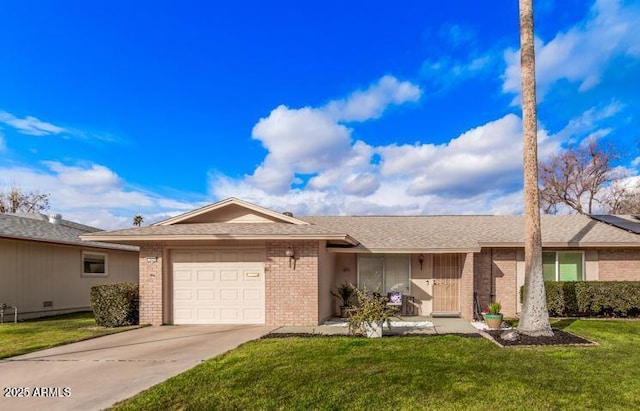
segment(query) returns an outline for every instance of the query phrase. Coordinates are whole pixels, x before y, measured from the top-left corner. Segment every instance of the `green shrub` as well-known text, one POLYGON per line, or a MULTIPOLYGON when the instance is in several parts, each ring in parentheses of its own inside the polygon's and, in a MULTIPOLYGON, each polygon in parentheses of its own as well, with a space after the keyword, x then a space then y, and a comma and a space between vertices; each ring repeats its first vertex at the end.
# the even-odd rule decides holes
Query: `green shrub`
POLYGON ((133 325, 138 324, 139 289, 138 284, 132 283, 110 283, 91 287, 91 305, 97 324, 101 326, 114 327, 133 325))
MULTIPOLYGON (((550 316, 561 317, 581 316, 586 317, 633 317, 640 316, 640 282, 618 281, 592 281, 570 282, 557 282, 553 281, 545 283, 548 311, 550 316)), ((520 291, 521 302, 523 297, 523 286, 520 291)))
POLYGON ((387 305, 388 299, 386 296, 382 296, 378 291, 371 293, 367 293, 355 288, 355 292, 357 299, 357 305, 348 309, 349 314, 348 321, 350 332, 354 334, 366 334, 366 327, 379 323, 386 324, 389 329, 391 328, 391 318, 396 315, 398 311, 396 307, 387 305))

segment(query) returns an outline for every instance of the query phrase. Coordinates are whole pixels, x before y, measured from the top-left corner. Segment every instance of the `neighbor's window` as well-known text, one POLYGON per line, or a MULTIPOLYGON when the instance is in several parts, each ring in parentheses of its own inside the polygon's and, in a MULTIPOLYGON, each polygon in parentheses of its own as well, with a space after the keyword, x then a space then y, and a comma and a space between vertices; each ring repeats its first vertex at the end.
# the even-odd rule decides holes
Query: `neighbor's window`
POLYGON ((581 281, 585 278, 583 274, 584 268, 584 253, 581 251, 558 251, 554 252, 543 252, 543 276, 545 281, 581 281))
POLYGON ((410 260, 408 255, 360 255, 358 261, 358 284, 360 289, 372 291, 378 289, 385 294, 392 291, 402 291, 404 295, 409 293, 409 284, 410 260))
POLYGON ((107 276, 107 255, 103 253, 93 252, 84 251, 82 255, 83 271, 83 275, 90 276, 94 276, 98 275, 107 276))

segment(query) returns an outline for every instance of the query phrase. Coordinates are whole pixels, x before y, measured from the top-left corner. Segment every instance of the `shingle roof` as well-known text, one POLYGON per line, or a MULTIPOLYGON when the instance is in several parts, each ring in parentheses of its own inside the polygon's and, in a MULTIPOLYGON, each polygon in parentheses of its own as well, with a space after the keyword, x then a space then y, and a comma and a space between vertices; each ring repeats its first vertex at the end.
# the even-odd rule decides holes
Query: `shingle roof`
POLYGON ((0 238, 7 238, 28 240, 93 247, 131 251, 138 251, 138 247, 127 245, 97 242, 91 241, 89 242, 80 240, 80 235, 101 231, 100 229, 66 220, 62 220, 57 224, 50 223, 47 216, 40 214, 4 214, 0 213, 0 238))
MULTIPOLYGON (((473 250, 483 246, 523 246, 525 237, 523 216, 471 216, 458 215, 454 216, 376 216, 298 217, 302 220, 334 230, 341 230, 348 233, 360 243, 360 247, 373 250, 473 250)), ((633 246, 640 247, 640 237, 636 235, 594 220, 585 215, 543 215, 541 221, 543 246, 633 246)))
POLYGON ((331 239, 342 240, 353 243, 343 230, 333 230, 320 225, 304 224, 300 225, 285 223, 182 223, 167 226, 159 225, 95 233, 86 236, 87 240, 94 236, 104 241, 111 241, 110 238, 127 238, 139 240, 163 238, 238 238, 288 238, 331 239))
MULTIPOLYGON (((282 223, 194 223, 144 227, 89 234, 83 238, 105 241, 137 242, 147 240, 170 239, 240 239, 259 238, 266 239, 299 238, 335 240, 345 244, 357 244, 357 248, 380 252, 406 252, 410 251, 439 252, 475 251, 484 246, 521 247, 524 243, 524 217, 511 215, 501 216, 456 216, 330 216, 296 217, 311 224, 301 225, 282 223)), ((582 215, 542 215, 543 246, 550 247, 557 246, 604 247, 613 246, 640 247, 640 236, 616 228, 582 215)))

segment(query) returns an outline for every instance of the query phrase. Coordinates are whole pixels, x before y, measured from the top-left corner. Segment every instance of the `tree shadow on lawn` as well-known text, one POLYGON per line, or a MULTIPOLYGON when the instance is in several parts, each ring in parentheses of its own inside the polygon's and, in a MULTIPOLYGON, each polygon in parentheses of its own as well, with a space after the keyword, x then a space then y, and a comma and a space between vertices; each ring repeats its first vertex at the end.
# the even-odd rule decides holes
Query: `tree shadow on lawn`
POLYGON ((564 318, 557 321, 554 321, 551 328, 563 330, 573 324, 576 320, 577 319, 566 318, 564 318))

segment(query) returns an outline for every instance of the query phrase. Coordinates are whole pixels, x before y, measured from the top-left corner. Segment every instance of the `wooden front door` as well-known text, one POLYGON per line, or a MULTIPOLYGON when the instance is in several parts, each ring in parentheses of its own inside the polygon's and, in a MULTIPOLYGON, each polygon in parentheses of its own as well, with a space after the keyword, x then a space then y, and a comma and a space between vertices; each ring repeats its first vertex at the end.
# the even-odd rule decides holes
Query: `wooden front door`
POLYGON ((460 287, 459 288, 461 274, 460 265, 460 259, 458 254, 443 254, 439 255, 434 255, 433 262, 433 312, 438 313, 460 313, 459 299, 460 287))

